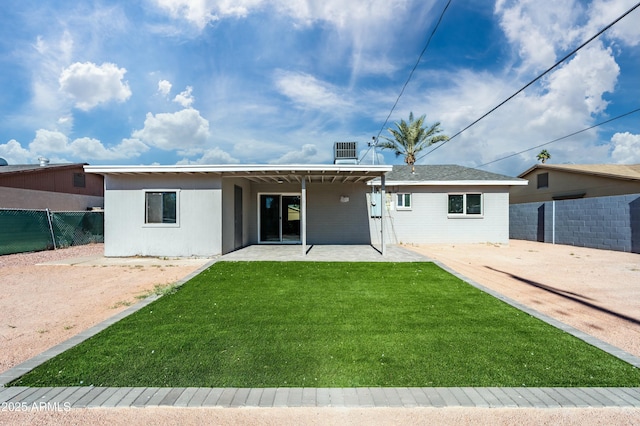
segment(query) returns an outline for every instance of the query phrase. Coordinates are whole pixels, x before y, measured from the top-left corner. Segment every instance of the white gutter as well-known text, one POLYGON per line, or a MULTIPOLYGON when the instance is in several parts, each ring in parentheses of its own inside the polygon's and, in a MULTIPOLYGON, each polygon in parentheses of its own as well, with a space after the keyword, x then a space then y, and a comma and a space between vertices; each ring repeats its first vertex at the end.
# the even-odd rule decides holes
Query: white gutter
MULTIPOLYGON (((527 180, 453 180, 445 180, 439 181, 435 180, 423 181, 410 181, 387 181, 386 186, 520 186, 529 185, 527 180)), ((380 186, 380 180, 368 181, 368 185, 376 186, 380 186)))
POLYGON ((273 172, 277 173, 298 172, 309 173, 338 172, 351 173, 356 172, 386 173, 392 170, 392 165, 357 165, 313 164, 298 164, 266 165, 253 164, 255 165, 160 165, 138 166, 125 165, 115 166, 85 166, 84 170, 88 173, 104 174, 125 173, 133 174, 138 173, 235 173, 258 172, 273 172))

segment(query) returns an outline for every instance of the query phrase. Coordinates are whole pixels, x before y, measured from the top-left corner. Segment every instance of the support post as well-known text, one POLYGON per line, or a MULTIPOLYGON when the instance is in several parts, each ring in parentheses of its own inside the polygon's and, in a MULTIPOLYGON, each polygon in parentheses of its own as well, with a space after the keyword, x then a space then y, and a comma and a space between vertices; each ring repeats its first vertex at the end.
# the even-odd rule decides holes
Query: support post
POLYGON ((46 212, 49 228, 54 250, 57 250, 55 236, 52 221, 52 214, 51 212, 47 207, 46 212))
POLYGON ((556 204, 554 199, 552 202, 552 244, 555 244, 555 240, 556 222, 556 208, 555 210, 556 204))
POLYGON ((385 225, 384 227, 385 219, 386 202, 385 187, 385 178, 386 178, 385 174, 381 174, 381 211, 380 215, 381 219, 381 227, 380 225, 381 233, 380 241, 381 243, 381 252, 383 256, 386 254, 385 231, 385 225))
POLYGON ((301 229, 301 235, 302 255, 306 257, 307 247, 306 249, 307 244, 306 239, 307 229, 306 206, 306 176, 303 176, 301 184, 301 194, 300 217, 301 221, 300 225, 301 229))

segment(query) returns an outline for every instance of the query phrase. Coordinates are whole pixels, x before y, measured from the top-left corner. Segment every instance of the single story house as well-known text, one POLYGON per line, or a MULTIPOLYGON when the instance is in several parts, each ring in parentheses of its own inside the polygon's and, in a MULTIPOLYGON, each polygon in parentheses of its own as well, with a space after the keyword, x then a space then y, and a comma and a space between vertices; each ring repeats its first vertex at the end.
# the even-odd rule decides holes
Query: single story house
POLYGON ((32 209, 60 211, 79 211, 97 207, 103 207, 103 190, 104 186, 102 176, 93 174, 86 174, 83 168, 86 163, 72 163, 52 164, 47 160, 42 158, 39 164, 30 164, 10 165, 4 159, 0 158, 0 208, 21 209, 32 209))
POLYGON ((508 210, 509 186, 527 184, 522 180, 457 166, 416 166, 415 174, 406 166, 339 164, 318 165, 184 165, 162 166, 85 166, 85 172, 104 176, 105 206, 105 256, 212 256, 226 253, 252 244, 299 244, 304 254, 309 244, 377 244, 384 255, 386 243, 459 242, 508 242, 508 210), (383 209, 379 200, 385 200, 383 209), (387 195, 387 184, 391 192, 387 195))
POLYGON ((636 194, 640 193, 640 164, 629 165, 619 164, 564 164, 560 165, 552 164, 536 164, 522 173, 517 177, 528 180, 529 185, 512 187, 510 194, 511 204, 518 204, 536 202, 621 195, 636 194))

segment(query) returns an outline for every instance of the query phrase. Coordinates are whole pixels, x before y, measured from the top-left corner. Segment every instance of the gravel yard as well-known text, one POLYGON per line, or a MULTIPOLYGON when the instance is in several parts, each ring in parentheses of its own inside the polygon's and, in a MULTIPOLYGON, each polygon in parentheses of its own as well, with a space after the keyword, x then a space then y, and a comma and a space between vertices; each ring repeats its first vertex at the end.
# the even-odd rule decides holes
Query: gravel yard
POLYGON ((125 265, 89 266, 50 265, 43 263, 78 257, 102 256, 103 244, 94 244, 57 250, 0 256, 0 371, 5 371, 125 309, 153 290, 156 285, 169 285, 183 278, 208 261, 184 263, 177 261, 164 261, 151 264, 147 262, 129 263, 125 265))

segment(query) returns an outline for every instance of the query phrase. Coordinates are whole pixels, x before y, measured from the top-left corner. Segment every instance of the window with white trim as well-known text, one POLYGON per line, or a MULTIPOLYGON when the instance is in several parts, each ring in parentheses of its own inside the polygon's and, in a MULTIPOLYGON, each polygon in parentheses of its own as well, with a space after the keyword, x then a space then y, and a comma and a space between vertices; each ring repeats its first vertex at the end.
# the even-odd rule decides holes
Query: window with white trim
POLYGON ((175 191, 149 191, 145 193, 145 223, 150 224, 177 224, 178 200, 178 193, 175 191))
POLYGON ((472 193, 468 194, 448 194, 448 215, 473 216, 479 216, 483 214, 482 203, 482 194, 478 193, 472 193))
POLYGON ((411 209, 411 193, 397 193, 396 205, 396 209, 399 210, 407 210, 411 209))

